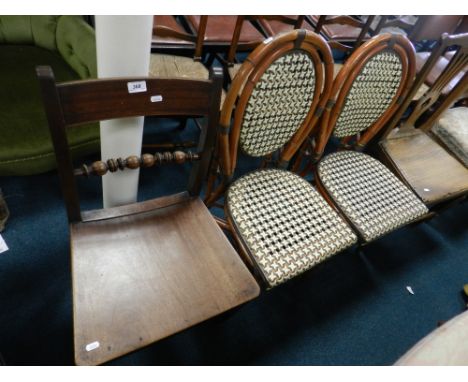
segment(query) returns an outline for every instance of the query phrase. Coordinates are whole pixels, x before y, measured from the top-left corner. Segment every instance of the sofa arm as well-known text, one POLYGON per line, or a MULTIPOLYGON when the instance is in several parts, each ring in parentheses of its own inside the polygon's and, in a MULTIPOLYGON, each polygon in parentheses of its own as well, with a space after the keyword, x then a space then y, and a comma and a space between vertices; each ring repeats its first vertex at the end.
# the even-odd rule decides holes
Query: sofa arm
POLYGON ((77 73, 82 79, 97 78, 97 67, 96 50, 95 33, 93 29, 85 22, 81 16, 61 16, 58 21, 57 28, 57 48, 63 58, 77 73))

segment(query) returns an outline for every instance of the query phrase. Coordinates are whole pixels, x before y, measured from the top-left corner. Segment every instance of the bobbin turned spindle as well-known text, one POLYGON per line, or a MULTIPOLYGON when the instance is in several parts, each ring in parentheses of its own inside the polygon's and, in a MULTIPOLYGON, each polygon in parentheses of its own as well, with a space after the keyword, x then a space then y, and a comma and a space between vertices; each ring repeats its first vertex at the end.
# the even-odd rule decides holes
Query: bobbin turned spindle
POLYGON ((74 170, 74 174, 77 176, 88 176, 92 175, 101 176, 105 175, 108 171, 115 172, 119 170, 123 171, 125 168, 132 169, 136 169, 140 167, 145 168, 151 167, 155 165, 159 165, 172 163, 181 164, 198 160, 200 159, 198 153, 177 151, 173 152, 167 152, 151 154, 142 154, 140 157, 133 155, 126 158, 109 159, 106 161, 97 161, 92 163, 90 167, 84 164, 79 168, 74 170))

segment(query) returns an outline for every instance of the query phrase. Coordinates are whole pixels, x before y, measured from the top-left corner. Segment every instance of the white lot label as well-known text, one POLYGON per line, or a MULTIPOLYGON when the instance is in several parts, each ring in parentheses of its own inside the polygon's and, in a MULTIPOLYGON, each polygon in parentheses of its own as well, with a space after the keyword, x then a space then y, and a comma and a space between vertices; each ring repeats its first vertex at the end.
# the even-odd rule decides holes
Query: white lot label
POLYGON ((129 93, 134 93, 145 92, 147 91, 146 82, 147 81, 136 81, 134 82, 128 82, 127 84, 129 93))
POLYGON ((9 249, 6 243, 0 234, 0 253, 7 251, 9 249))
POLYGON ((98 341, 97 341, 87 344, 85 348, 87 352, 97 349, 100 345, 98 341))
POLYGON ((151 96, 151 99, 150 97, 151 102, 161 102, 163 99, 162 95, 153 95, 155 96, 151 96))

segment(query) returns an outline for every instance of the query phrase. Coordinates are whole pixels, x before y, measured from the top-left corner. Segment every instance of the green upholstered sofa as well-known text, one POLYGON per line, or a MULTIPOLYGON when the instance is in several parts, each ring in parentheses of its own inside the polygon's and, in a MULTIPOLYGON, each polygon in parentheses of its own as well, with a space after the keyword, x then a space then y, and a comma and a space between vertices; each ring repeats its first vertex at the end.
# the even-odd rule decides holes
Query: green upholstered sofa
MULTIPOLYGON (((92 78, 97 76, 95 32, 80 16, 0 16, 0 175, 25 175, 41 173, 57 167, 35 70, 36 65, 48 65, 52 67, 58 81, 65 81, 92 78)), ((77 129, 72 129, 67 133, 74 158, 99 151, 99 132, 98 123, 77 129)))

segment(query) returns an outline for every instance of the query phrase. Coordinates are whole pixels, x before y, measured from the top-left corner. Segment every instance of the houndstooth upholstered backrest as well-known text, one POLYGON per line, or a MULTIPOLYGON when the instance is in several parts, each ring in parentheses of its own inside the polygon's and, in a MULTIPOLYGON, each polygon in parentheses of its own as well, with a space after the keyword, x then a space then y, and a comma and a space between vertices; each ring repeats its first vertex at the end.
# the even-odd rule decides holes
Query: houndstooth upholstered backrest
POLYGON ((309 112, 315 93, 315 73, 314 62, 307 52, 300 50, 293 50, 285 54, 276 60, 268 67, 254 87, 246 106, 241 127, 239 143, 241 148, 246 154, 257 157, 269 154, 277 150, 290 140, 294 134, 301 126, 309 112))
POLYGON ((374 124, 390 106, 398 90, 403 77, 403 67, 400 57, 392 50, 383 50, 372 57, 365 63, 361 71, 356 77, 353 82, 346 97, 344 105, 338 118, 333 131, 334 136, 340 138, 355 135, 365 130, 374 124))

